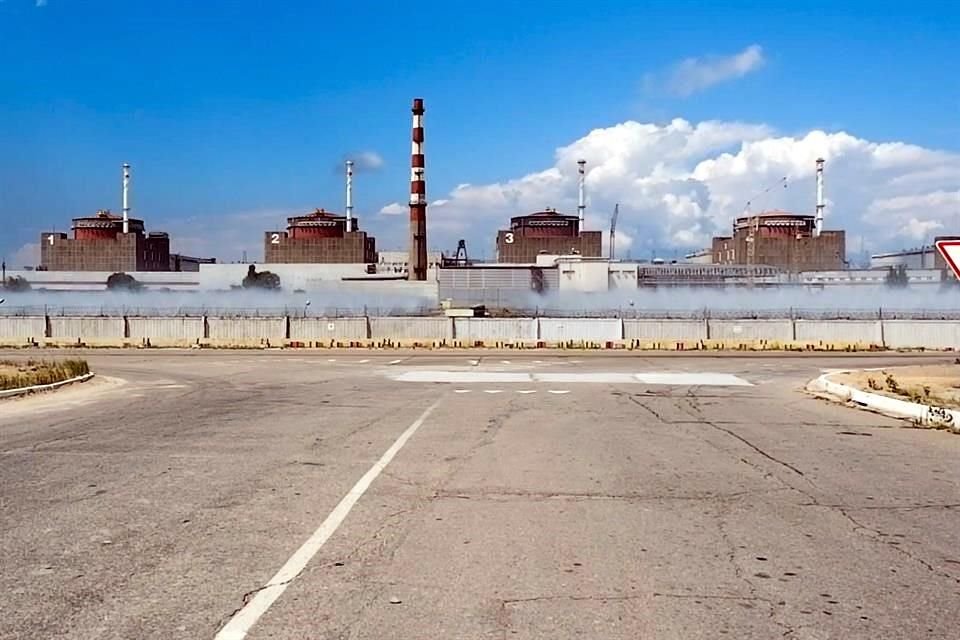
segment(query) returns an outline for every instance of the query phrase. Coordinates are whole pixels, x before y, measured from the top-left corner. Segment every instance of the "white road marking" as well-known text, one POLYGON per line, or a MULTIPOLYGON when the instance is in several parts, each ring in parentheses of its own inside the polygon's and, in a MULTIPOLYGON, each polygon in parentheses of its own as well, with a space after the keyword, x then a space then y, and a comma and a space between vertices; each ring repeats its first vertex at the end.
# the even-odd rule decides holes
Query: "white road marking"
POLYGON ((453 392, 460 394, 466 393, 470 393, 472 391, 469 389, 457 389, 453 392))
POLYGON ((479 364, 479 360, 468 360, 468 363, 472 366, 476 366, 479 364))
POLYGON ((657 385, 727 386, 754 386, 749 382, 732 374, 700 372, 700 373, 679 372, 675 373, 641 373, 635 374, 636 379, 642 383, 657 385))
POLYGON ((532 394, 536 393, 536 390, 517 390, 516 393, 521 394, 532 394))
POLYGON ((392 445, 343 498, 319 527, 272 578, 244 607, 239 610, 215 636, 214 640, 243 640, 260 618, 298 576, 329 538, 333 535, 349 514, 352 509, 374 481, 400 450, 422 425, 430 414, 439 404, 439 400, 427 408, 398 438, 392 445))
POLYGON ((507 360, 501 360, 501 363, 504 364, 511 364, 511 361, 507 360))
POLYGON ((369 359, 366 359, 358 361, 358 364, 365 364, 370 362, 370 360, 369 359))
POLYGON ((189 385, 177 384, 167 384, 163 385, 157 385, 152 388, 164 389, 187 388, 189 385))
POLYGON ((633 384, 691 386, 754 386, 749 382, 732 374, 703 372, 656 372, 638 373, 616 372, 551 373, 482 371, 478 370, 456 371, 411 370, 396 374, 390 374, 393 379, 403 382, 467 383, 528 383, 532 382, 586 384, 594 383, 613 384, 633 384))
POLYGON ((548 393, 555 394, 566 394, 570 392, 569 390, 551 390, 548 390, 548 393))
POLYGON ((485 393, 492 394, 497 394, 502 393, 502 390, 484 390, 485 393))
POLYGON ((326 361, 331 362, 336 362, 336 359, 329 359, 326 361))
POLYGON ((402 362, 402 359, 398 359, 389 362, 388 365, 394 365, 398 364, 402 362))
POLYGON ((516 373, 476 371, 432 371, 414 370, 405 372, 396 377, 395 380, 406 382, 460 382, 464 383, 471 382, 501 383, 508 382, 530 382, 530 376, 526 373, 516 373))

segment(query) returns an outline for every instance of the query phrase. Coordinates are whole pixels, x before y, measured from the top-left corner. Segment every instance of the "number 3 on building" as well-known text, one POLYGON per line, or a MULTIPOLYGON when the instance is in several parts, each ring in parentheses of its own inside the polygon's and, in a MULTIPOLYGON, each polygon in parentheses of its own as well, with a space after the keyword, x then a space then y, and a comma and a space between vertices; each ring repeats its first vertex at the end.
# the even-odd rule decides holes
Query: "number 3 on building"
POLYGON ((271 236, 271 244, 279 244, 279 234, 277 233, 272 233, 271 236))
POLYGON ((504 237, 504 240, 506 244, 512 244, 514 241, 514 234, 511 232, 507 232, 504 237))

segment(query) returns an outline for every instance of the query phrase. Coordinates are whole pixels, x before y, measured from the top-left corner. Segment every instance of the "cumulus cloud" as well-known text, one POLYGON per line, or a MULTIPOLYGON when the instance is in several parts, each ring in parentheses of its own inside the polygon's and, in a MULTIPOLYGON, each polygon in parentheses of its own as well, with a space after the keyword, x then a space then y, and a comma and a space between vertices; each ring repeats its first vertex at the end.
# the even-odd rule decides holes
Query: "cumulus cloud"
POLYGON ((380 209, 380 213, 384 215, 400 215, 409 211, 409 208, 397 202, 394 202, 384 206, 380 209))
MULTIPOLYGON (((604 230, 605 247, 614 203, 620 203, 617 237, 620 258, 627 249, 645 255, 651 250, 672 248, 681 251, 708 246, 713 235, 729 234, 732 220, 749 206, 755 212, 773 208, 812 215, 815 208, 815 160, 825 158, 826 229, 846 229, 851 250, 897 248, 939 232, 960 233, 960 154, 934 150, 901 142, 873 142, 845 132, 810 131, 796 135, 781 135, 768 125, 737 122, 709 121, 697 123, 676 119, 664 125, 629 121, 592 131, 556 151, 553 165, 500 183, 457 185, 447 196, 432 203, 428 211, 431 245, 451 246, 457 237, 467 237, 486 246, 497 228, 504 228, 510 217, 550 208, 572 213, 577 209, 577 158, 587 159, 587 228, 604 230), (786 189, 777 182, 786 175, 786 189)), ((397 202, 382 208, 381 213, 403 213, 407 208, 397 202)))
POLYGON ((677 63, 667 70, 658 74, 647 74, 644 79, 647 90, 658 90, 684 98, 706 90, 716 85, 741 78, 763 67, 766 61, 762 47, 756 44, 752 44, 739 53, 724 56, 714 55, 687 58, 677 63))
POLYGON ((6 261, 8 269, 14 270, 26 266, 33 267, 40 264, 40 245, 36 243, 28 243, 23 245, 9 256, 6 261))

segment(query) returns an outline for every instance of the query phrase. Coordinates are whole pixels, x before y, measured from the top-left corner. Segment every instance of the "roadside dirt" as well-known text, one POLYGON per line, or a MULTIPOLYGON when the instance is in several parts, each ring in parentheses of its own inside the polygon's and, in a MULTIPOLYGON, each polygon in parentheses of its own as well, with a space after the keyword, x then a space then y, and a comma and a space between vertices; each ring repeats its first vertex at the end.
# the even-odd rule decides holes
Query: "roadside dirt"
POLYGON ((830 378, 836 382, 853 386, 866 391, 894 398, 960 410, 960 364, 938 365, 895 367, 872 371, 861 371, 834 375, 830 378))

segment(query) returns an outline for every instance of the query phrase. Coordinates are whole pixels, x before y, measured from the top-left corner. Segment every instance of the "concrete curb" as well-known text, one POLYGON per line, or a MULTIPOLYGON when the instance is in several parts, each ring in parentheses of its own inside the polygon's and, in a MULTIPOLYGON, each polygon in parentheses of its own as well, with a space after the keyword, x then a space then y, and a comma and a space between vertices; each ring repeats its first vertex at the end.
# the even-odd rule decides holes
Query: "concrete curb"
POLYGON ((960 434, 960 411, 929 405, 905 401, 866 391, 830 380, 830 376, 859 370, 843 370, 824 374, 808 383, 807 390, 816 393, 821 393, 878 413, 892 417, 910 420, 914 425, 945 429, 960 434))
POLYGON ((95 376, 95 373, 89 373, 74 378, 46 385, 38 385, 16 389, 0 391, 0 399, 18 397, 55 389, 72 384, 85 382, 95 376))

